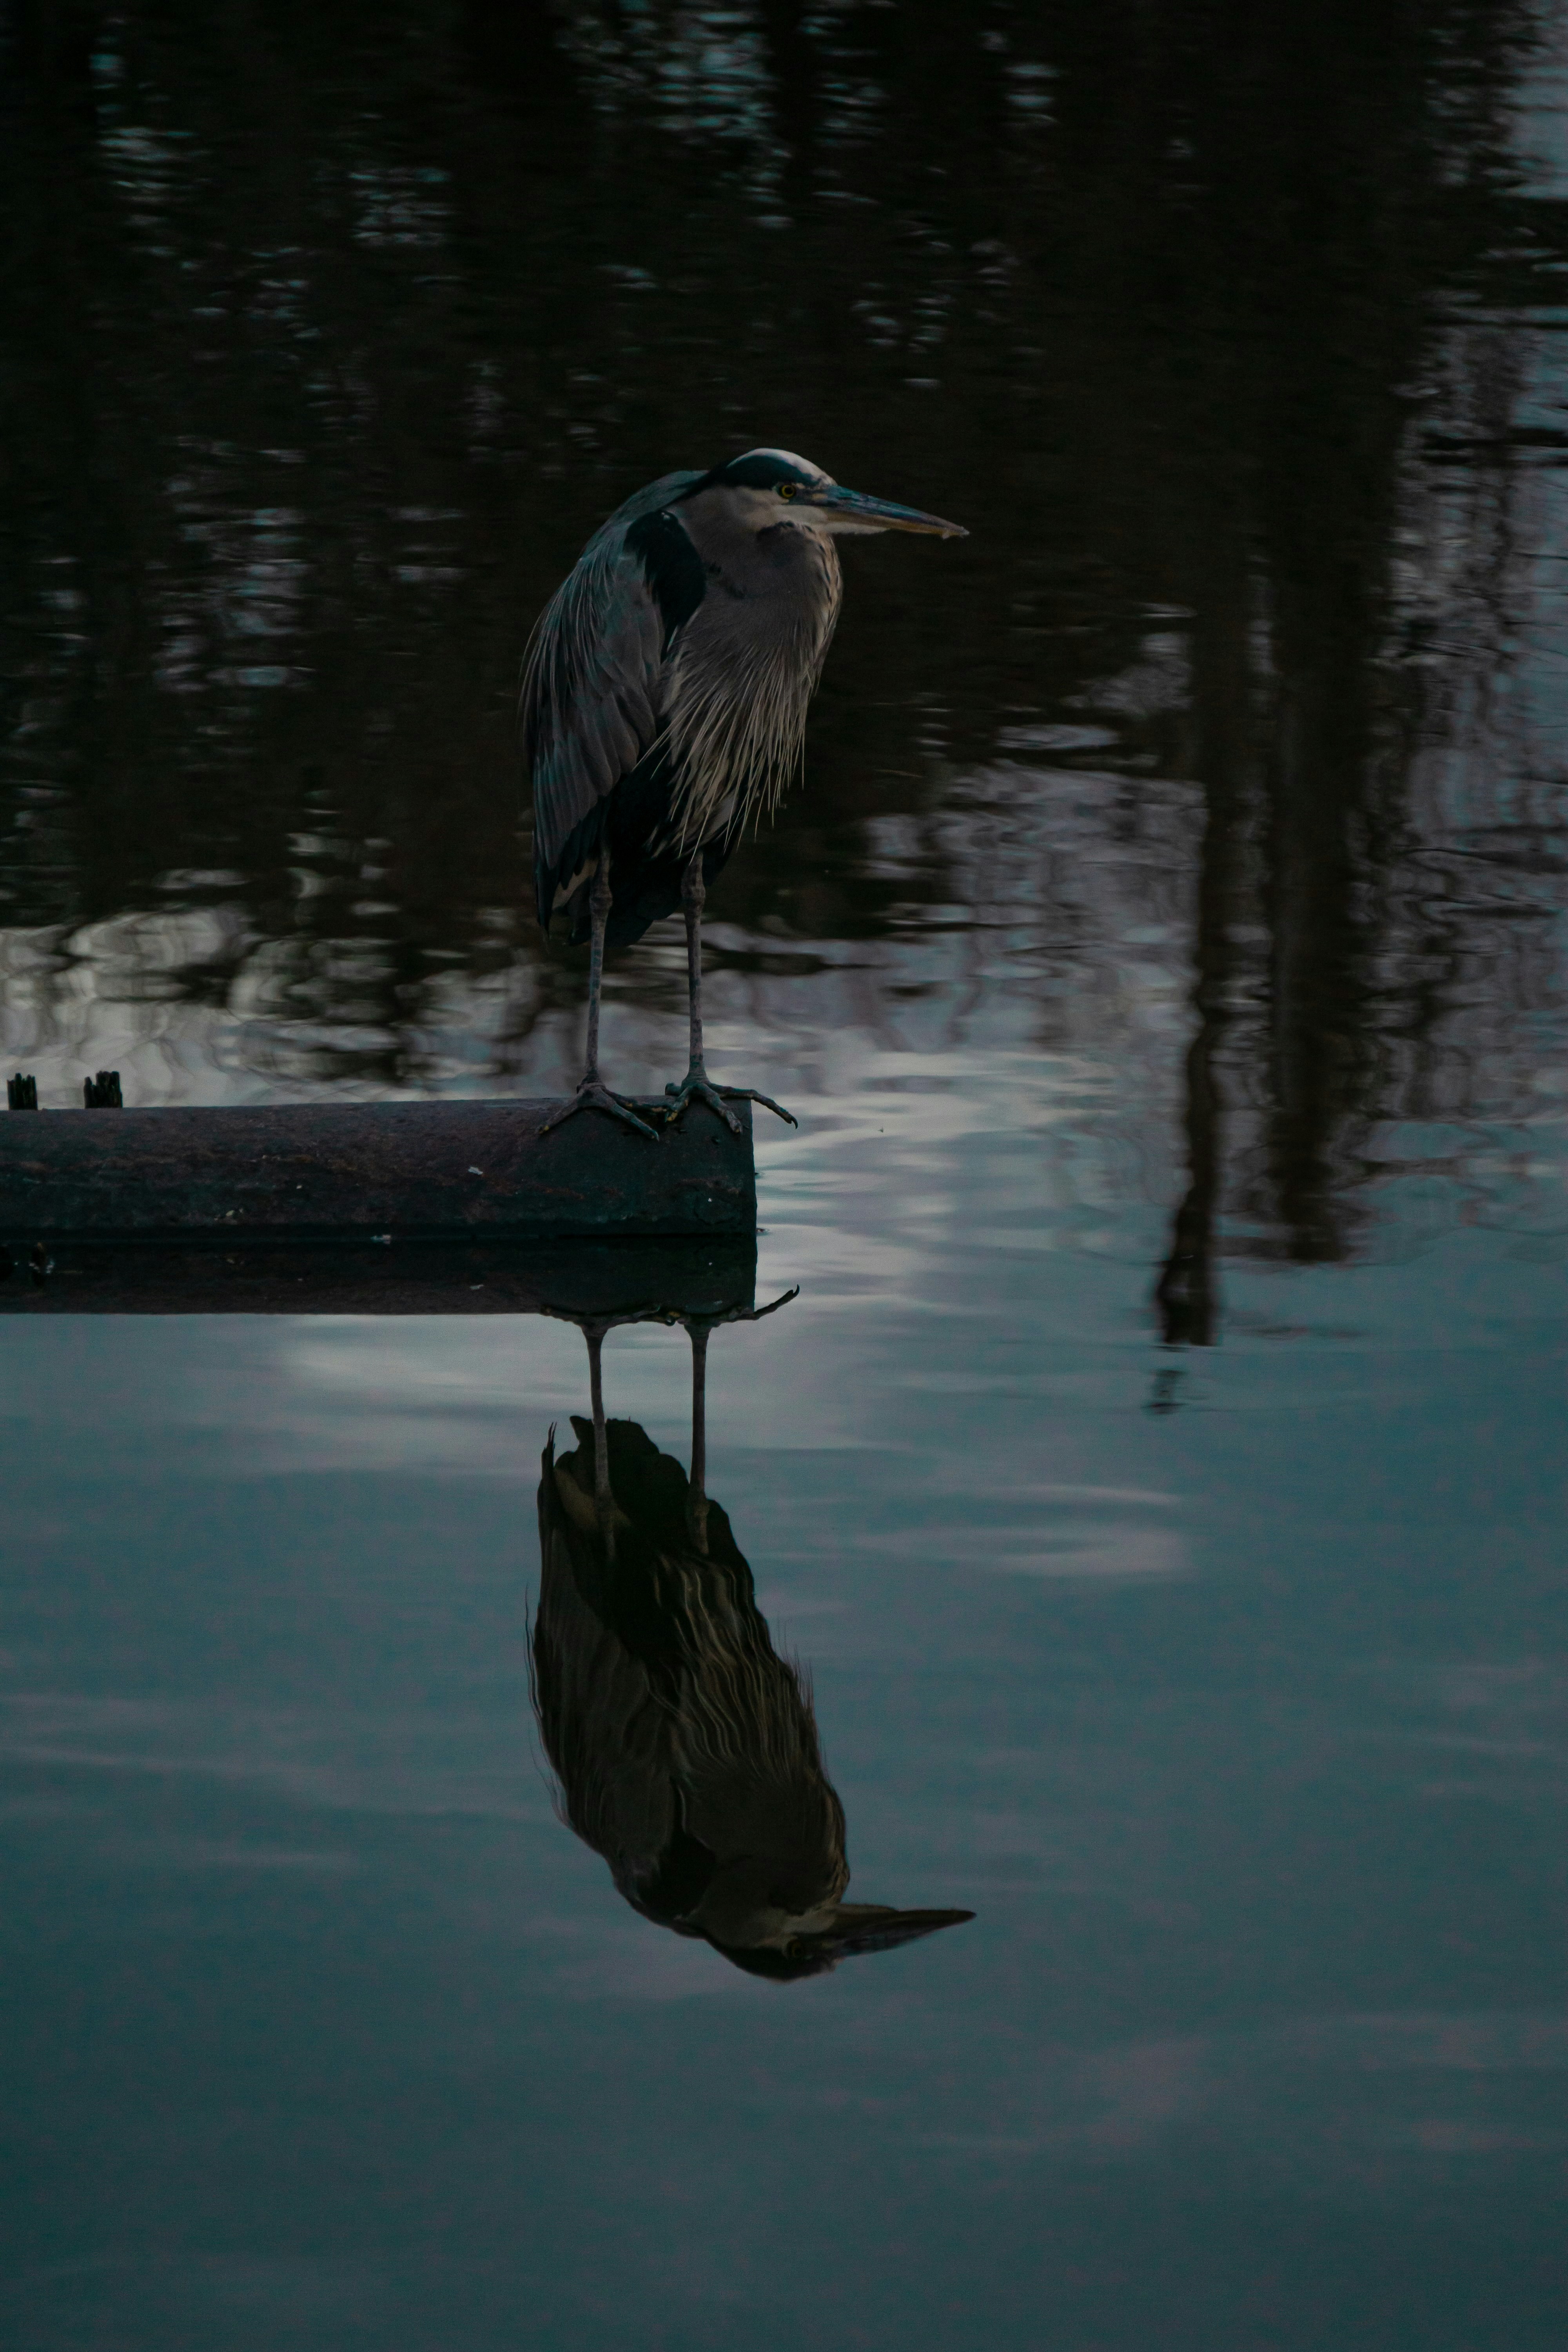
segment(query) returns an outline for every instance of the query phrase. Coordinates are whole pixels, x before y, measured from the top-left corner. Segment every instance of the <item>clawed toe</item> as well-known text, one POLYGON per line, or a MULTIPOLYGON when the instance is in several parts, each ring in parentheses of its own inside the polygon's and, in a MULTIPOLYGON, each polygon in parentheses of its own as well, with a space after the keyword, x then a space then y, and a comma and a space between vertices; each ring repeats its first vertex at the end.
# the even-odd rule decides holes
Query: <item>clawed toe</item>
POLYGON ((638 1116, 622 1100, 597 1080, 580 1086, 573 1101, 546 1120, 537 1132, 542 1137, 563 1125, 578 1112, 588 1109, 596 1109, 605 1112, 650 1139, 658 1140, 658 1131, 638 1116))
POLYGON ((770 1097, 752 1089, 725 1087, 719 1090, 726 1099, 745 1099, 763 1105, 793 1127, 798 1127, 798 1119, 770 1097))
POLYGON ((680 1086, 671 1083, 666 1087, 666 1095, 670 1099, 665 1115, 667 1126, 675 1124, 692 1101, 700 1100, 709 1105, 737 1137, 742 1132, 742 1121, 727 1108, 719 1091, 704 1079, 689 1079, 680 1086))
POLYGON ((666 1125, 675 1124, 693 1099, 707 1103, 737 1136, 742 1132, 741 1120, 726 1107, 729 1102, 742 1099, 763 1105, 792 1126, 798 1125, 793 1115, 770 1097, 752 1089, 715 1086, 701 1074, 689 1074, 682 1084, 669 1083, 665 1089, 669 1106, 666 1113, 666 1125))

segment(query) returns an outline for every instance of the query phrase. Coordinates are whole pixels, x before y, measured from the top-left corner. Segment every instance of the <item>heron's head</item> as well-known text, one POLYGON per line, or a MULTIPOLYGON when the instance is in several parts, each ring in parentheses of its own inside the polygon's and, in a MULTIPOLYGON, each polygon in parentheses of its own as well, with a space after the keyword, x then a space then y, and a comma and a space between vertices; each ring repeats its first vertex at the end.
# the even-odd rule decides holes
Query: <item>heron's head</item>
POLYGON ((759 447, 712 469, 683 494, 686 499, 716 498, 746 527, 756 532, 781 525, 802 527, 837 536, 893 530, 947 538, 967 536, 963 527, 926 512, 847 488, 808 460, 782 449, 759 447))

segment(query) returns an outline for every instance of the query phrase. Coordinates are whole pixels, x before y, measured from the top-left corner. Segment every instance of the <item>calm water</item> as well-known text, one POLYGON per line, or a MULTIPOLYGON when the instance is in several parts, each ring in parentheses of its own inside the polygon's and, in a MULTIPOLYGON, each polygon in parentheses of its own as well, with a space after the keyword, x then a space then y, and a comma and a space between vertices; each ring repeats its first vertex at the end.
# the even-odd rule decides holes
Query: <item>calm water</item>
MULTIPOLYGON (((1563 1268, 1568 1257, 1567 37, 1554 7, 915 0, 207 8, 23 4, 0 19, 6 344, 0 381, 0 1054, 57 1103, 112 1066, 133 1102, 556 1089, 575 1070, 584 971, 532 931, 512 728, 517 656, 531 617, 600 515, 645 478, 766 440, 970 525, 967 542, 858 547, 801 792, 710 898, 710 1059, 802 1115, 762 1137, 761 1300, 799 1296, 710 1341, 707 1466, 777 1647, 807 1666, 859 1900, 973 1910, 972 1923, 781 1986, 639 1917, 556 1813, 529 1692, 540 1452, 589 1402, 581 1332, 541 1318, 8 1317, 0 1358, 5 1537, 0 1659, 5 2339, 20 2352, 647 2352, 832 2345, 879 2352, 1556 2352, 1568 2338, 1563 1268)), ((612 968, 605 1027, 611 1083, 661 1084, 685 1066, 680 953, 672 925, 612 968)), ((608 1408, 686 1458, 688 1339, 643 1325, 605 1343, 608 1408)))

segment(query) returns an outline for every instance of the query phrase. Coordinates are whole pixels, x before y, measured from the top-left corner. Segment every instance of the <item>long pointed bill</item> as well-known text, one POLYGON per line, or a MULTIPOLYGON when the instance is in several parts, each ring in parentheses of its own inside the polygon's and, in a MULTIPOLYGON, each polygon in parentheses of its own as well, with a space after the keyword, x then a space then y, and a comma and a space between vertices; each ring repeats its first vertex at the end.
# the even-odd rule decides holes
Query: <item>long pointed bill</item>
POLYGON ((968 536, 964 528, 940 517, 831 484, 813 488, 803 495, 802 502, 821 511, 831 528, 843 532, 895 530, 945 539, 968 536))
POLYGON ((824 1931, 792 1940, 783 1950, 777 1945, 739 1948, 715 1942, 715 1947, 733 1965, 747 1973, 781 1981, 793 1981, 830 1972, 847 1958, 890 1949, 906 1942, 973 1919, 974 1913, 966 1909, 931 1909, 900 1911, 887 1906, 841 1905, 832 1925, 824 1931))
POLYGON ((841 1906, 837 1922, 820 1939, 821 1946, 834 1959, 893 1948, 900 1945, 973 1918, 974 1913, 962 1909, 930 1909, 900 1911, 878 1906, 841 1906))

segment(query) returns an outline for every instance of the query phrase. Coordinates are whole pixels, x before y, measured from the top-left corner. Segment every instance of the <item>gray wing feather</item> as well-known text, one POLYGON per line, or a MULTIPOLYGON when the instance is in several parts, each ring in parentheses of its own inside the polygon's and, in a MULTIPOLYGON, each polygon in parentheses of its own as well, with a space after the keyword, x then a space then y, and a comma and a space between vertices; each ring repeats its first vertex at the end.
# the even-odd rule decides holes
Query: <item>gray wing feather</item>
POLYGON ((658 603, 639 560, 626 549, 627 531, 641 518, 654 514, 700 475, 687 470, 665 476, 627 500, 595 534, 537 623, 525 658, 521 705, 523 744, 533 790, 536 864, 552 871, 574 833, 651 747, 663 726, 662 693, 666 630, 658 603))

